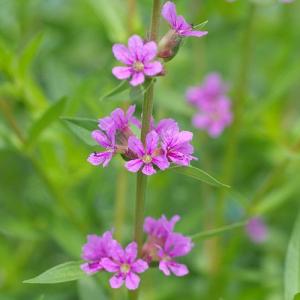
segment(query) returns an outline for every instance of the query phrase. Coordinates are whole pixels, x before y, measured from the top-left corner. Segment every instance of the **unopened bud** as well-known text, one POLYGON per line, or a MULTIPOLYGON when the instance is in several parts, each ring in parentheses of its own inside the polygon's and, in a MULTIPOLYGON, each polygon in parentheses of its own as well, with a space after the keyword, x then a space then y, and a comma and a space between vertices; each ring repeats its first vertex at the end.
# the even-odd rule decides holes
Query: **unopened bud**
POLYGON ((171 29, 163 36, 159 43, 158 48, 158 54, 157 56, 165 60, 166 61, 173 59, 176 55, 179 49, 182 39, 182 38, 175 30, 171 29))

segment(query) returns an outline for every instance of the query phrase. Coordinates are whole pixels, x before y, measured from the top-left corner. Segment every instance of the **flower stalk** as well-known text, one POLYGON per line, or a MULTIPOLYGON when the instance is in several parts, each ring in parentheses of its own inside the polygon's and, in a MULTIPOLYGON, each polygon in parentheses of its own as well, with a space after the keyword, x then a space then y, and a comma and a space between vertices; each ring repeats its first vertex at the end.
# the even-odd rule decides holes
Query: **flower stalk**
MULTIPOLYGON (((134 239, 137 243, 138 247, 138 256, 141 256, 143 241, 143 227, 144 215, 145 199, 147 183, 147 177, 140 172, 137 174, 136 187, 136 199, 135 216, 134 235, 134 239)), ((142 116, 141 142, 145 143, 146 136, 150 129, 151 120, 153 108, 153 104, 154 84, 151 84, 147 91, 145 92, 143 105, 142 116)), ((153 0, 152 13, 149 38, 150 40, 157 41, 158 32, 159 28, 160 8, 160 0, 153 0)), ((133 300, 138 299, 138 290, 130 293, 130 298, 133 300)))

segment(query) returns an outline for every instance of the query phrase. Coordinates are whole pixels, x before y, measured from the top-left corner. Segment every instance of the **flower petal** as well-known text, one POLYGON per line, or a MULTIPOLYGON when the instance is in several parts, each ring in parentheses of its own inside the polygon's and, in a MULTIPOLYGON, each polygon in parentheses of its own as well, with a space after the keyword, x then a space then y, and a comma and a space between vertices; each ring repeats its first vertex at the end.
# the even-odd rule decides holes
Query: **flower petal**
POLYGON ((145 164, 142 170, 142 173, 146 175, 150 175, 148 176, 155 174, 156 172, 156 170, 154 169, 152 164, 150 162, 149 164, 145 164))
POLYGON ((138 288, 140 281, 140 280, 139 276, 132 272, 131 272, 127 274, 125 282, 126 287, 130 290, 134 290, 138 288))
POLYGON ((162 260, 159 264, 159 269, 165 274, 163 275, 169 276, 170 274, 170 270, 168 268, 167 262, 163 261, 162 260))
POLYGON ((102 264, 101 266, 100 262, 93 262, 91 263, 85 263, 80 266, 81 270, 85 272, 87 274, 93 274, 103 269, 102 264))
POLYGON ((110 141, 106 135, 102 132, 99 130, 94 130, 91 135, 94 140, 103 147, 106 148, 112 146, 110 141))
POLYGON ((137 255, 137 244, 136 242, 132 242, 126 247, 125 252, 126 259, 128 263, 131 263, 136 259, 137 255))
POLYGON ((130 83, 132 86, 136 86, 141 84, 144 83, 145 78, 144 73, 140 72, 135 72, 134 74, 133 72, 132 78, 130 82, 130 83))
POLYGON ((132 58, 128 49, 125 45, 121 44, 114 44, 112 50, 114 55, 116 59, 123 63, 127 65, 131 65, 133 62, 132 58))
POLYGON ((179 277, 187 275, 189 272, 188 267, 187 269, 186 265, 177 263, 175 262, 169 262, 168 266, 170 270, 171 270, 173 274, 179 277))
POLYGON ((142 157, 145 153, 144 147, 142 143, 139 139, 134 136, 130 136, 128 140, 128 148, 136 154, 137 154, 138 157, 142 157))
POLYGON ((133 159, 135 160, 131 160, 125 163, 125 167, 128 171, 133 172, 134 172, 134 173, 139 171, 143 164, 143 161, 140 159, 133 159))
POLYGON ((126 79, 128 79, 132 74, 132 68, 130 67, 114 67, 112 70, 113 75, 117 78, 121 80, 126 79))
POLYGON ((137 273, 141 273, 145 271, 149 268, 148 263, 141 259, 139 259, 131 265, 132 270, 137 273))
POLYGON ((175 29, 176 25, 177 14, 176 11, 176 7, 174 3, 170 1, 167 1, 164 5, 162 9, 162 15, 167 22, 175 29))
POLYGON ((209 33, 206 31, 202 31, 192 30, 188 30, 181 33, 183 34, 180 35, 184 36, 188 36, 201 37, 206 35, 209 33))
POLYGON ((166 157, 162 155, 160 156, 156 156, 152 158, 152 163, 156 165, 159 169, 164 170, 168 168, 169 168, 170 164, 166 157))
POLYGON ((106 167, 112 158, 113 157, 113 153, 111 152, 97 152, 90 154, 87 160, 90 163, 95 166, 99 166, 97 165, 103 164, 103 167, 106 167))
POLYGON ((108 272, 112 272, 114 273, 119 271, 119 265, 110 259, 108 258, 103 258, 101 261, 101 263, 104 269, 108 272))
POLYGON ((109 281, 110 282, 110 286, 115 289, 118 288, 120 288, 123 284, 124 280, 121 275, 117 274, 112 277, 111 278, 109 281))
POLYGON ((156 61, 154 62, 146 63, 144 67, 144 71, 145 75, 150 76, 154 76, 162 72, 163 68, 162 64, 160 62, 156 61))
POLYGON ((159 139, 159 137, 157 133, 153 130, 147 134, 146 139, 146 154, 147 154, 151 155, 157 148, 158 143, 159 139))
POLYGON ((132 57, 136 60, 141 61, 142 61, 143 47, 144 44, 142 39, 138 35, 134 35, 130 37, 128 41, 128 47, 132 57))
POLYGON ((143 46, 143 61, 144 63, 152 60, 156 57, 157 53, 157 44, 155 42, 151 41, 147 43, 143 46))

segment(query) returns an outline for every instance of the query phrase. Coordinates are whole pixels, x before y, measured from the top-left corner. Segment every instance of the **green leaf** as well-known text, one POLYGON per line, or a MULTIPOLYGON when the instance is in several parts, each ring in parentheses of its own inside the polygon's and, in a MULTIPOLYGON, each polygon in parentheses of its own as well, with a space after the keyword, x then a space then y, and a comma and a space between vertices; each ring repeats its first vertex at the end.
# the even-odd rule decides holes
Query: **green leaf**
POLYGON ((294 296, 293 300, 300 300, 300 293, 298 293, 294 296))
POLYGON ((244 222, 240 222, 225 226, 219 228, 201 232, 192 236, 191 237, 193 241, 193 242, 197 242, 214 237, 232 230, 244 227, 247 223, 247 221, 242 221, 244 222))
POLYGON ((119 85, 109 92, 100 98, 100 101, 109 100, 111 100, 113 97, 114 96, 121 94, 121 93, 130 89, 130 85, 129 85, 128 81, 122 81, 119 85))
POLYGON ((74 261, 58 265, 31 279, 23 281, 23 283, 40 284, 52 284, 72 281, 80 279, 85 277, 87 275, 79 268, 83 261, 74 261))
POLYGON ((187 166, 189 167, 173 167, 169 168, 169 170, 195 179, 206 183, 213 186, 220 187, 224 187, 229 188, 231 187, 227 185, 222 183, 210 175, 206 172, 201 169, 191 166, 187 166))
POLYGON ((60 116, 63 112, 66 102, 66 98, 63 98, 58 101, 55 102, 47 108, 47 110, 43 113, 41 117, 36 120, 32 125, 29 131, 29 134, 27 142, 27 146, 31 145, 32 144, 37 141, 37 140, 44 130, 48 128, 52 122, 57 121, 60 116))
POLYGON ((24 50, 19 60, 19 71, 21 76, 24 78, 28 69, 32 63, 33 60, 36 56, 38 50, 43 40, 43 33, 39 33, 30 41, 24 50))
POLYGON ((144 95, 150 87, 154 82, 156 80, 152 79, 147 79, 144 84, 136 87, 131 87, 130 90, 129 96, 132 102, 133 101, 139 101, 143 100, 144 95))
POLYGON ((104 294, 103 290, 99 284, 97 283, 93 277, 86 277, 84 278, 79 280, 78 283, 78 289, 79 299, 82 300, 86 300, 99 299, 104 300, 108 299, 106 295, 104 294))
POLYGON ((206 25, 208 22, 208 20, 207 20, 203 22, 194 26, 193 25, 193 29, 195 29, 199 30, 206 26, 206 25))
POLYGON ((286 259, 284 276, 285 280, 285 287, 284 285, 285 293, 285 300, 296 299, 293 297, 300 297, 296 295, 299 294, 300 290, 300 214, 299 214, 294 227, 290 241, 288 247, 286 259))
POLYGON ((90 146, 94 146, 98 145, 91 137, 91 132, 97 128, 98 122, 97 120, 86 118, 79 118, 63 117, 61 118, 69 129, 80 139, 86 144, 90 146))

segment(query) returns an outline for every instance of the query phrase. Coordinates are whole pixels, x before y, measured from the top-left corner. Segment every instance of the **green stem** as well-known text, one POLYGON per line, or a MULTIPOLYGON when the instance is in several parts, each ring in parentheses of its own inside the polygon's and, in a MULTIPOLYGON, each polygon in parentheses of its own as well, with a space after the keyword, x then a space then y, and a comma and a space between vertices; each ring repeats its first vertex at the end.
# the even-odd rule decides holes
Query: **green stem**
MULTIPOLYGON (((138 245, 138 253, 139 257, 141 256, 143 241, 143 229, 144 215, 145 199, 147 183, 147 177, 140 172, 137 174, 136 189, 136 201, 135 216, 134 235, 134 239, 138 245)), ((146 136, 150 129, 153 107, 153 102, 154 84, 153 82, 145 93, 144 98, 142 113, 142 123, 141 136, 141 140, 145 145, 146 136)), ((153 0, 152 13, 150 29, 149 39, 156 42, 158 34, 159 27, 160 11, 160 0, 153 0)), ((138 290, 129 293, 131 300, 138 300, 138 290)))
POLYGON ((243 227, 247 224, 247 221, 243 221, 241 222, 236 223, 229 225, 228 225, 215 229, 210 230, 193 235, 191 238, 194 243, 202 241, 202 240, 212 238, 216 236, 231 230, 243 227))

